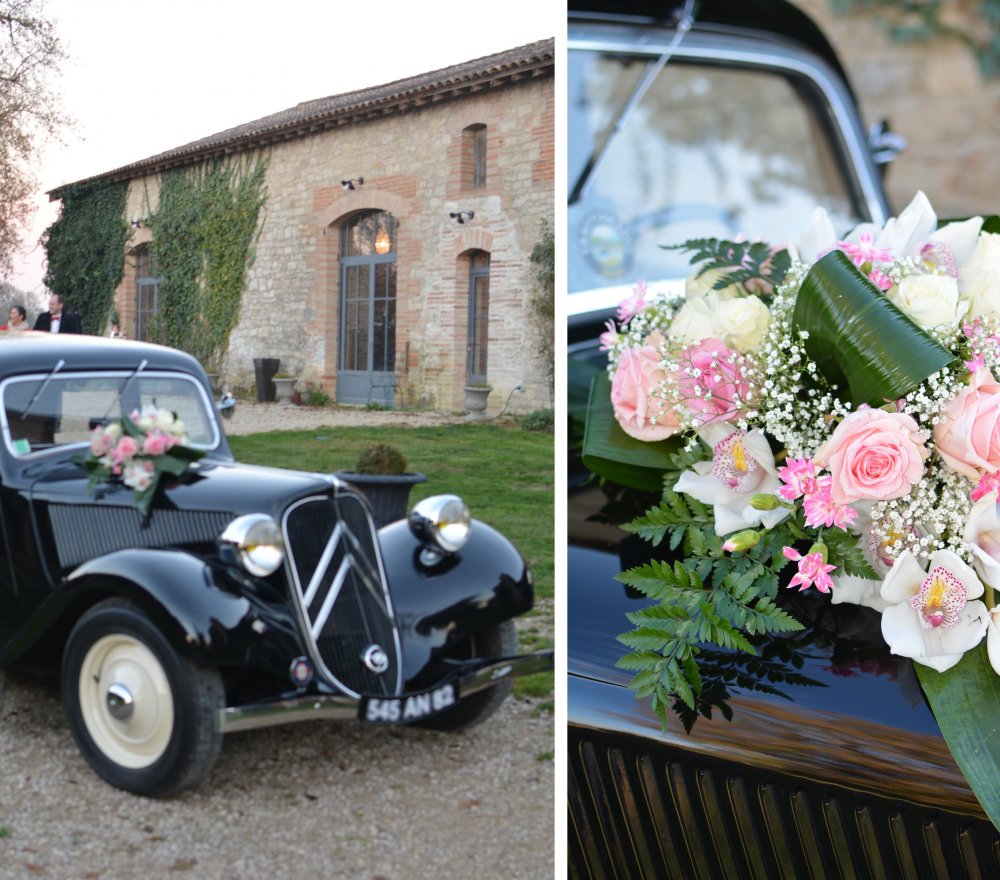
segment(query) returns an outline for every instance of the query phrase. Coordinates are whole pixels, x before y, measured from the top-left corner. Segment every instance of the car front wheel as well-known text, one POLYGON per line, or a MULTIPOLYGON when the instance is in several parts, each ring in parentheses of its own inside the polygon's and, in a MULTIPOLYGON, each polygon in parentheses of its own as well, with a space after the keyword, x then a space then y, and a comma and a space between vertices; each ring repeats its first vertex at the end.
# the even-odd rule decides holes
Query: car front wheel
POLYGON ((166 796, 195 785, 205 776, 219 755, 222 737, 214 728, 214 713, 224 705, 224 689, 218 670, 200 666, 178 654, 148 618, 132 604, 121 600, 108 600, 93 607, 78 621, 67 642, 62 661, 62 697, 75 741, 91 767, 110 784, 133 793, 150 796, 166 796))
MULTIPOLYGON (((496 685, 462 698, 456 706, 419 722, 414 725, 442 731, 455 731, 478 725, 495 713, 512 688, 512 680, 506 677, 496 685)), ((507 620, 466 641, 460 653, 460 659, 469 659, 508 656, 518 654, 518 642, 516 628, 513 620, 507 620)))

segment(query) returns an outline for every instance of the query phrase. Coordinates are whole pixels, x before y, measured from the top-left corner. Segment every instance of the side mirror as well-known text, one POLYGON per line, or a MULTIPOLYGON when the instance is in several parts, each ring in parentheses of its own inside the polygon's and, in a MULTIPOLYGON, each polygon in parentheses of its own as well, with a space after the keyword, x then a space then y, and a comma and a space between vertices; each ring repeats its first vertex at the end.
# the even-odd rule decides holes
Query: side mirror
POLYGON ((902 135, 892 132, 888 120, 883 119, 869 128, 867 143, 873 159, 883 176, 885 174, 886 166, 898 157, 908 146, 908 140, 902 135))

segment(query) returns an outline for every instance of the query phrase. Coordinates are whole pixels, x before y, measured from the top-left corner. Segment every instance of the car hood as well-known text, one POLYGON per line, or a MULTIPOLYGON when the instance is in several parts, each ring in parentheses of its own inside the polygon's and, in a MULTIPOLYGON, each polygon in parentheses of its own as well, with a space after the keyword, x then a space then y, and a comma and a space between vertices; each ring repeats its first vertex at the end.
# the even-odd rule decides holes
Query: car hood
MULTIPOLYGON (((163 476, 158 498, 154 501, 152 516, 160 509, 186 511, 213 511, 237 514, 260 512, 279 518, 282 511, 293 500, 313 494, 330 492, 333 479, 328 475, 229 462, 203 460, 193 464, 181 479, 163 476)), ((86 489, 87 475, 78 465, 68 462, 61 465, 38 470, 30 484, 30 492, 35 500, 59 503, 72 502, 122 507, 132 505, 131 491, 123 485, 97 485, 92 492, 86 489)))

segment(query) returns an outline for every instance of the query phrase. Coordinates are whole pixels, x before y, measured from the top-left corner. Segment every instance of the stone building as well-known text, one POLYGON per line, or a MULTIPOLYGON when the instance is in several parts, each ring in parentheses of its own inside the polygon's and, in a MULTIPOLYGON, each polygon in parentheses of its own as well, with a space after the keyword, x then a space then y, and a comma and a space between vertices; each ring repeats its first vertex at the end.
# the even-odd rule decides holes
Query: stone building
POLYGON ((941 5, 942 18, 954 32, 905 43, 892 38, 890 25, 903 21, 904 13, 917 18, 917 4, 898 4, 898 9, 888 10, 876 4, 857 4, 849 14, 839 14, 836 0, 794 0, 823 30, 845 66, 868 124, 887 118, 893 130, 908 139, 907 149, 888 167, 887 188, 893 210, 903 209, 918 189, 924 191, 941 217, 1000 213, 1000 153, 997 149, 1000 125, 1000 77, 983 78, 975 56, 961 34, 985 38, 989 33, 977 17, 985 4, 956 0, 941 5))
POLYGON ((488 410, 528 411, 552 405, 547 366, 538 355, 540 328, 529 303, 537 286, 530 255, 554 217, 554 43, 550 39, 385 85, 310 101, 92 178, 96 181, 129 181, 127 216, 135 227, 114 303, 127 336, 147 337, 164 295, 149 257, 150 230, 142 219, 156 209, 161 173, 178 167, 194 168, 220 158, 266 157, 266 200, 238 319, 221 366, 225 384, 253 388, 257 359, 280 359, 280 370, 344 403, 374 403, 449 411, 464 409, 464 385, 486 382, 494 387, 488 410))

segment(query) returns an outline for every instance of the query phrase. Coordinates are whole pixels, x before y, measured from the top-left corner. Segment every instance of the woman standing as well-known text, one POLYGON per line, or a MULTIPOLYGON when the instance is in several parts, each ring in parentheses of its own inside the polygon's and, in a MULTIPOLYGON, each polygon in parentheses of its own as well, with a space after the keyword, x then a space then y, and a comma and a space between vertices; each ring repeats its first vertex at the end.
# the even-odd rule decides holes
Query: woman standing
POLYGON ((24 307, 20 305, 13 305, 10 309, 7 324, 3 325, 0 330, 13 331, 24 331, 30 329, 26 317, 26 311, 24 307))

